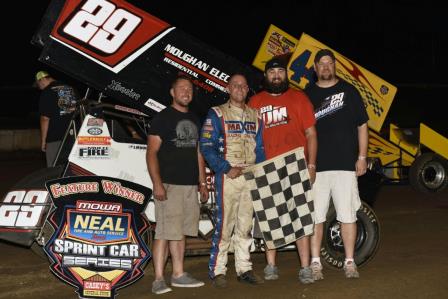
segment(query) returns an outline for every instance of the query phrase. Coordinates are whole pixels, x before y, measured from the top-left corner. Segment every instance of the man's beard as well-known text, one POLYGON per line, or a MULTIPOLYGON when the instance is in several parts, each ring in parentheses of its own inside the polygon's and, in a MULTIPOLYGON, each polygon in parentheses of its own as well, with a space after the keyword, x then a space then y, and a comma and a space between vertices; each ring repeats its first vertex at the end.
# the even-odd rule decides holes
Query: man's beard
POLYGON ((331 81, 335 78, 334 74, 330 73, 328 74, 321 74, 318 78, 319 80, 326 81, 331 81))
POLYGON ((267 92, 271 94, 282 94, 288 90, 289 86, 289 84, 287 80, 284 80, 280 82, 275 82, 277 83, 269 82, 266 77, 264 81, 264 87, 267 92))

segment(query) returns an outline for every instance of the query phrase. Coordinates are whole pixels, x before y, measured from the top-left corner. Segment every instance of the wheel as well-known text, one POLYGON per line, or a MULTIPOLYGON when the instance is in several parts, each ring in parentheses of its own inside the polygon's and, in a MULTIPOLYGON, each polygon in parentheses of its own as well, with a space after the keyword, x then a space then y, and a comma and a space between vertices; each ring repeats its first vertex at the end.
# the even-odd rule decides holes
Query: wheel
MULTIPOLYGON (((380 227, 378 219, 372 208, 363 201, 361 207, 357 213, 357 235, 355 245, 355 262, 358 266, 362 266, 368 263, 375 255, 379 245, 380 239, 380 227)), ((323 240, 321 250, 321 257, 324 266, 334 269, 342 269, 344 262, 345 256, 341 232, 341 225, 336 218, 336 211, 332 205, 327 215, 327 220, 324 225, 323 240)))
POLYGON ((150 251, 152 252, 152 248, 154 239, 155 232, 151 224, 149 228, 143 233, 141 237, 142 237, 143 241, 147 246, 150 251))
POLYGON ((35 242, 30 247, 34 254, 35 254, 41 258, 47 260, 48 258, 44 250, 44 247, 47 242, 51 237, 53 235, 54 231, 53 227, 47 222, 45 222, 39 234, 36 238, 35 242))
POLYGON ((416 158, 410 168, 409 179, 412 186, 417 190, 421 192, 428 193, 432 193, 441 191, 448 186, 448 162, 444 158, 437 155, 433 153, 424 153, 416 158))
POLYGON ((155 232, 153 223, 150 223, 150 225, 148 229, 141 235, 143 241, 147 246, 151 254, 151 259, 148 260, 142 267, 145 273, 151 273, 153 272, 153 268, 148 266, 153 264, 150 262, 152 259, 152 248, 154 241, 155 232))

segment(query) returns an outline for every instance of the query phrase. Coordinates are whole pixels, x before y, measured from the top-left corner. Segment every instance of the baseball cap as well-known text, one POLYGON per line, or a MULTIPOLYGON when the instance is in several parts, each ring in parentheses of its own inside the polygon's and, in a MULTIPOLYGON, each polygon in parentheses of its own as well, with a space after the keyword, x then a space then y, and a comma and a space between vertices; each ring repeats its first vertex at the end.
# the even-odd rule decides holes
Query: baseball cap
POLYGON ((320 49, 316 54, 314 58, 314 63, 315 63, 319 62, 321 58, 325 56, 330 56, 334 62, 335 60, 335 56, 333 52, 331 50, 327 49, 320 49))
POLYGON ((287 66, 287 63, 285 59, 281 57, 276 56, 271 59, 265 64, 265 72, 266 72, 271 68, 282 68, 286 70, 287 66))
POLYGON ((36 81, 41 80, 41 79, 49 76, 49 73, 45 71, 40 71, 36 73, 35 78, 36 81))

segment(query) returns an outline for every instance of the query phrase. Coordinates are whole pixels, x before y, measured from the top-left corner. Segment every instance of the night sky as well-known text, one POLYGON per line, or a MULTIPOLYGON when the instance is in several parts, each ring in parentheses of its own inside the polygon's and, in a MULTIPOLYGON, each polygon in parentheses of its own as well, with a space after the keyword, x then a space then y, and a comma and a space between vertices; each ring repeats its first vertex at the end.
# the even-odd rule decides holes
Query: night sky
MULTIPOLYGON (((128 1, 148 12, 250 66, 269 26, 273 24, 297 38, 305 32, 399 88, 387 120, 406 126, 416 126, 419 121, 432 122, 438 127, 448 127, 445 115, 439 107, 445 104, 448 87, 448 58, 448 31, 446 11, 435 5, 436 1, 395 0, 387 1, 363 0, 353 1, 256 1, 166 1, 128 1)), ((30 87, 35 71, 48 68, 37 60, 41 49, 30 44, 31 37, 38 26, 48 4, 48 0, 18 1, 3 8, 1 21, 3 42, 2 52, 4 60, 1 74, 2 106, 11 108, 2 110, 0 116, 19 114, 16 106, 18 101, 34 110, 37 94, 30 87)))

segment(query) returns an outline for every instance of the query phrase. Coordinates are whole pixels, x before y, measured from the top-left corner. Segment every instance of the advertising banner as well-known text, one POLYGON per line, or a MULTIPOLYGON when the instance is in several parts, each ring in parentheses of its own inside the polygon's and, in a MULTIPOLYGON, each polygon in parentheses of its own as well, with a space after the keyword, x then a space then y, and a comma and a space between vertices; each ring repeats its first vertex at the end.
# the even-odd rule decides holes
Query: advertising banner
POLYGON ((151 190, 137 184, 115 178, 95 176, 82 176, 62 178, 47 182, 46 186, 55 207, 48 220, 53 227, 55 231, 45 246, 45 251, 51 262, 50 270, 61 280, 77 288, 77 292, 80 298, 112 298, 116 296, 117 290, 133 283, 144 275, 142 267, 150 260, 151 254, 142 237, 148 227, 148 222, 142 215, 151 195, 151 190))

